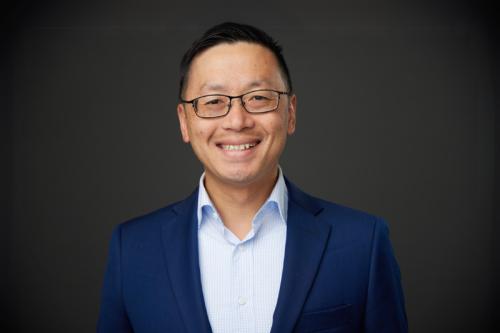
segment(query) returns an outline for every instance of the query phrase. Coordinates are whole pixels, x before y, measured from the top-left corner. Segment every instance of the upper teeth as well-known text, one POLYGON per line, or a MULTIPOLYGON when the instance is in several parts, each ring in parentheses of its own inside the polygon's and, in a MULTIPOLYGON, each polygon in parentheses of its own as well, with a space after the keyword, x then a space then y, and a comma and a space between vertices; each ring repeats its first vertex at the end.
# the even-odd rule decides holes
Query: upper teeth
POLYGON ((248 144, 234 145, 222 145, 222 148, 225 150, 243 150, 248 149, 251 147, 255 146, 255 143, 246 143, 248 144))

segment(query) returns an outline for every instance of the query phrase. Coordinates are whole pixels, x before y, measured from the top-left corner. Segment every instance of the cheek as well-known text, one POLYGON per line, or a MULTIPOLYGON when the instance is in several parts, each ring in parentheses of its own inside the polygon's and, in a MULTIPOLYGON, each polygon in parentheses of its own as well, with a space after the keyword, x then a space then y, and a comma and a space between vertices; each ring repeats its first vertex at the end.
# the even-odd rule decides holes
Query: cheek
POLYGON ((268 133, 272 134, 274 137, 279 138, 286 137, 287 127, 286 121, 281 118, 277 118, 279 119, 273 119, 266 123, 268 133))
POLYGON ((195 135, 199 138, 201 139, 204 138, 205 134, 206 136, 205 130, 201 129, 196 129, 195 131, 195 135))
POLYGON ((198 145, 200 145, 206 143, 210 138, 213 131, 210 127, 202 126, 194 126, 190 128, 190 135, 192 139, 192 142, 198 145))
POLYGON ((276 119, 273 119, 266 123, 266 131, 269 136, 270 141, 269 144, 270 144, 269 149, 270 149, 269 153, 274 154, 279 154, 284 148, 286 142, 287 136, 287 130, 286 123, 280 118, 276 119))

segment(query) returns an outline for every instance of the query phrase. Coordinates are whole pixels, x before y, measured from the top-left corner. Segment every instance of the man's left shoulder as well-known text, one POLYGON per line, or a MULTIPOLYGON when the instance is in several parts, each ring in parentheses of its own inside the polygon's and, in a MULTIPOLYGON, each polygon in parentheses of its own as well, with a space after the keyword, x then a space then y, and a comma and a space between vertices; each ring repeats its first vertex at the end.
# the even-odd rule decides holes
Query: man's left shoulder
POLYGON ((343 224, 349 225, 352 227, 357 227, 361 228, 366 227, 373 228, 374 226, 379 224, 384 227, 387 226, 386 222, 380 217, 371 213, 347 206, 337 203, 328 201, 323 199, 315 198, 323 207, 322 213, 317 215, 326 220, 326 222, 336 225, 343 224))
POLYGON ((327 223, 338 233, 356 234, 363 233, 371 234, 376 230, 387 230, 388 226, 384 219, 373 214, 357 209, 316 197, 303 191, 293 184, 288 181, 287 186, 289 193, 290 200, 294 201, 308 210, 315 215, 316 220, 322 223, 327 223))
POLYGON ((326 224, 330 226, 330 239, 329 246, 338 249, 365 249, 368 256, 372 248, 381 245, 385 246, 389 244, 389 229, 387 223, 380 217, 360 210, 311 196, 310 199, 320 208, 315 217, 316 223, 326 224))

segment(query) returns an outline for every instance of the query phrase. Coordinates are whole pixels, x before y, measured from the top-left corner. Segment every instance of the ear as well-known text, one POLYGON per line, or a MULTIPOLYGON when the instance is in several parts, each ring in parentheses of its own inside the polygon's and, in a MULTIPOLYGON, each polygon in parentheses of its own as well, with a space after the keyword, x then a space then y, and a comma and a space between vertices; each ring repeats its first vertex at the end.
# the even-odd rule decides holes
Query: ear
POLYGON ((295 131, 296 125, 296 101, 297 99, 295 94, 293 94, 293 95, 289 97, 288 114, 288 126, 287 131, 288 135, 292 135, 295 131))
POLYGON ((180 129, 183 141, 186 143, 190 143, 187 121, 187 111, 182 103, 177 104, 177 113, 179 121, 180 129))

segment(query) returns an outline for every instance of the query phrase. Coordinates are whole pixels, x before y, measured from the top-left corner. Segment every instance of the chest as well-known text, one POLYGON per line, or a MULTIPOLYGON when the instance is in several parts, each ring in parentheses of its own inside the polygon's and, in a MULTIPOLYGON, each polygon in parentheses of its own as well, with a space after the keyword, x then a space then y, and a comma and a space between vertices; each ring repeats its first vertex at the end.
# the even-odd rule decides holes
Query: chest
POLYGON ((272 320, 278 297, 282 275, 286 240, 286 228, 277 228, 269 232, 260 232, 254 237, 246 241, 234 244, 224 239, 223 234, 214 233, 207 230, 198 234, 200 272, 204 299, 208 317, 214 333, 221 332, 269 332, 272 325, 272 320))

